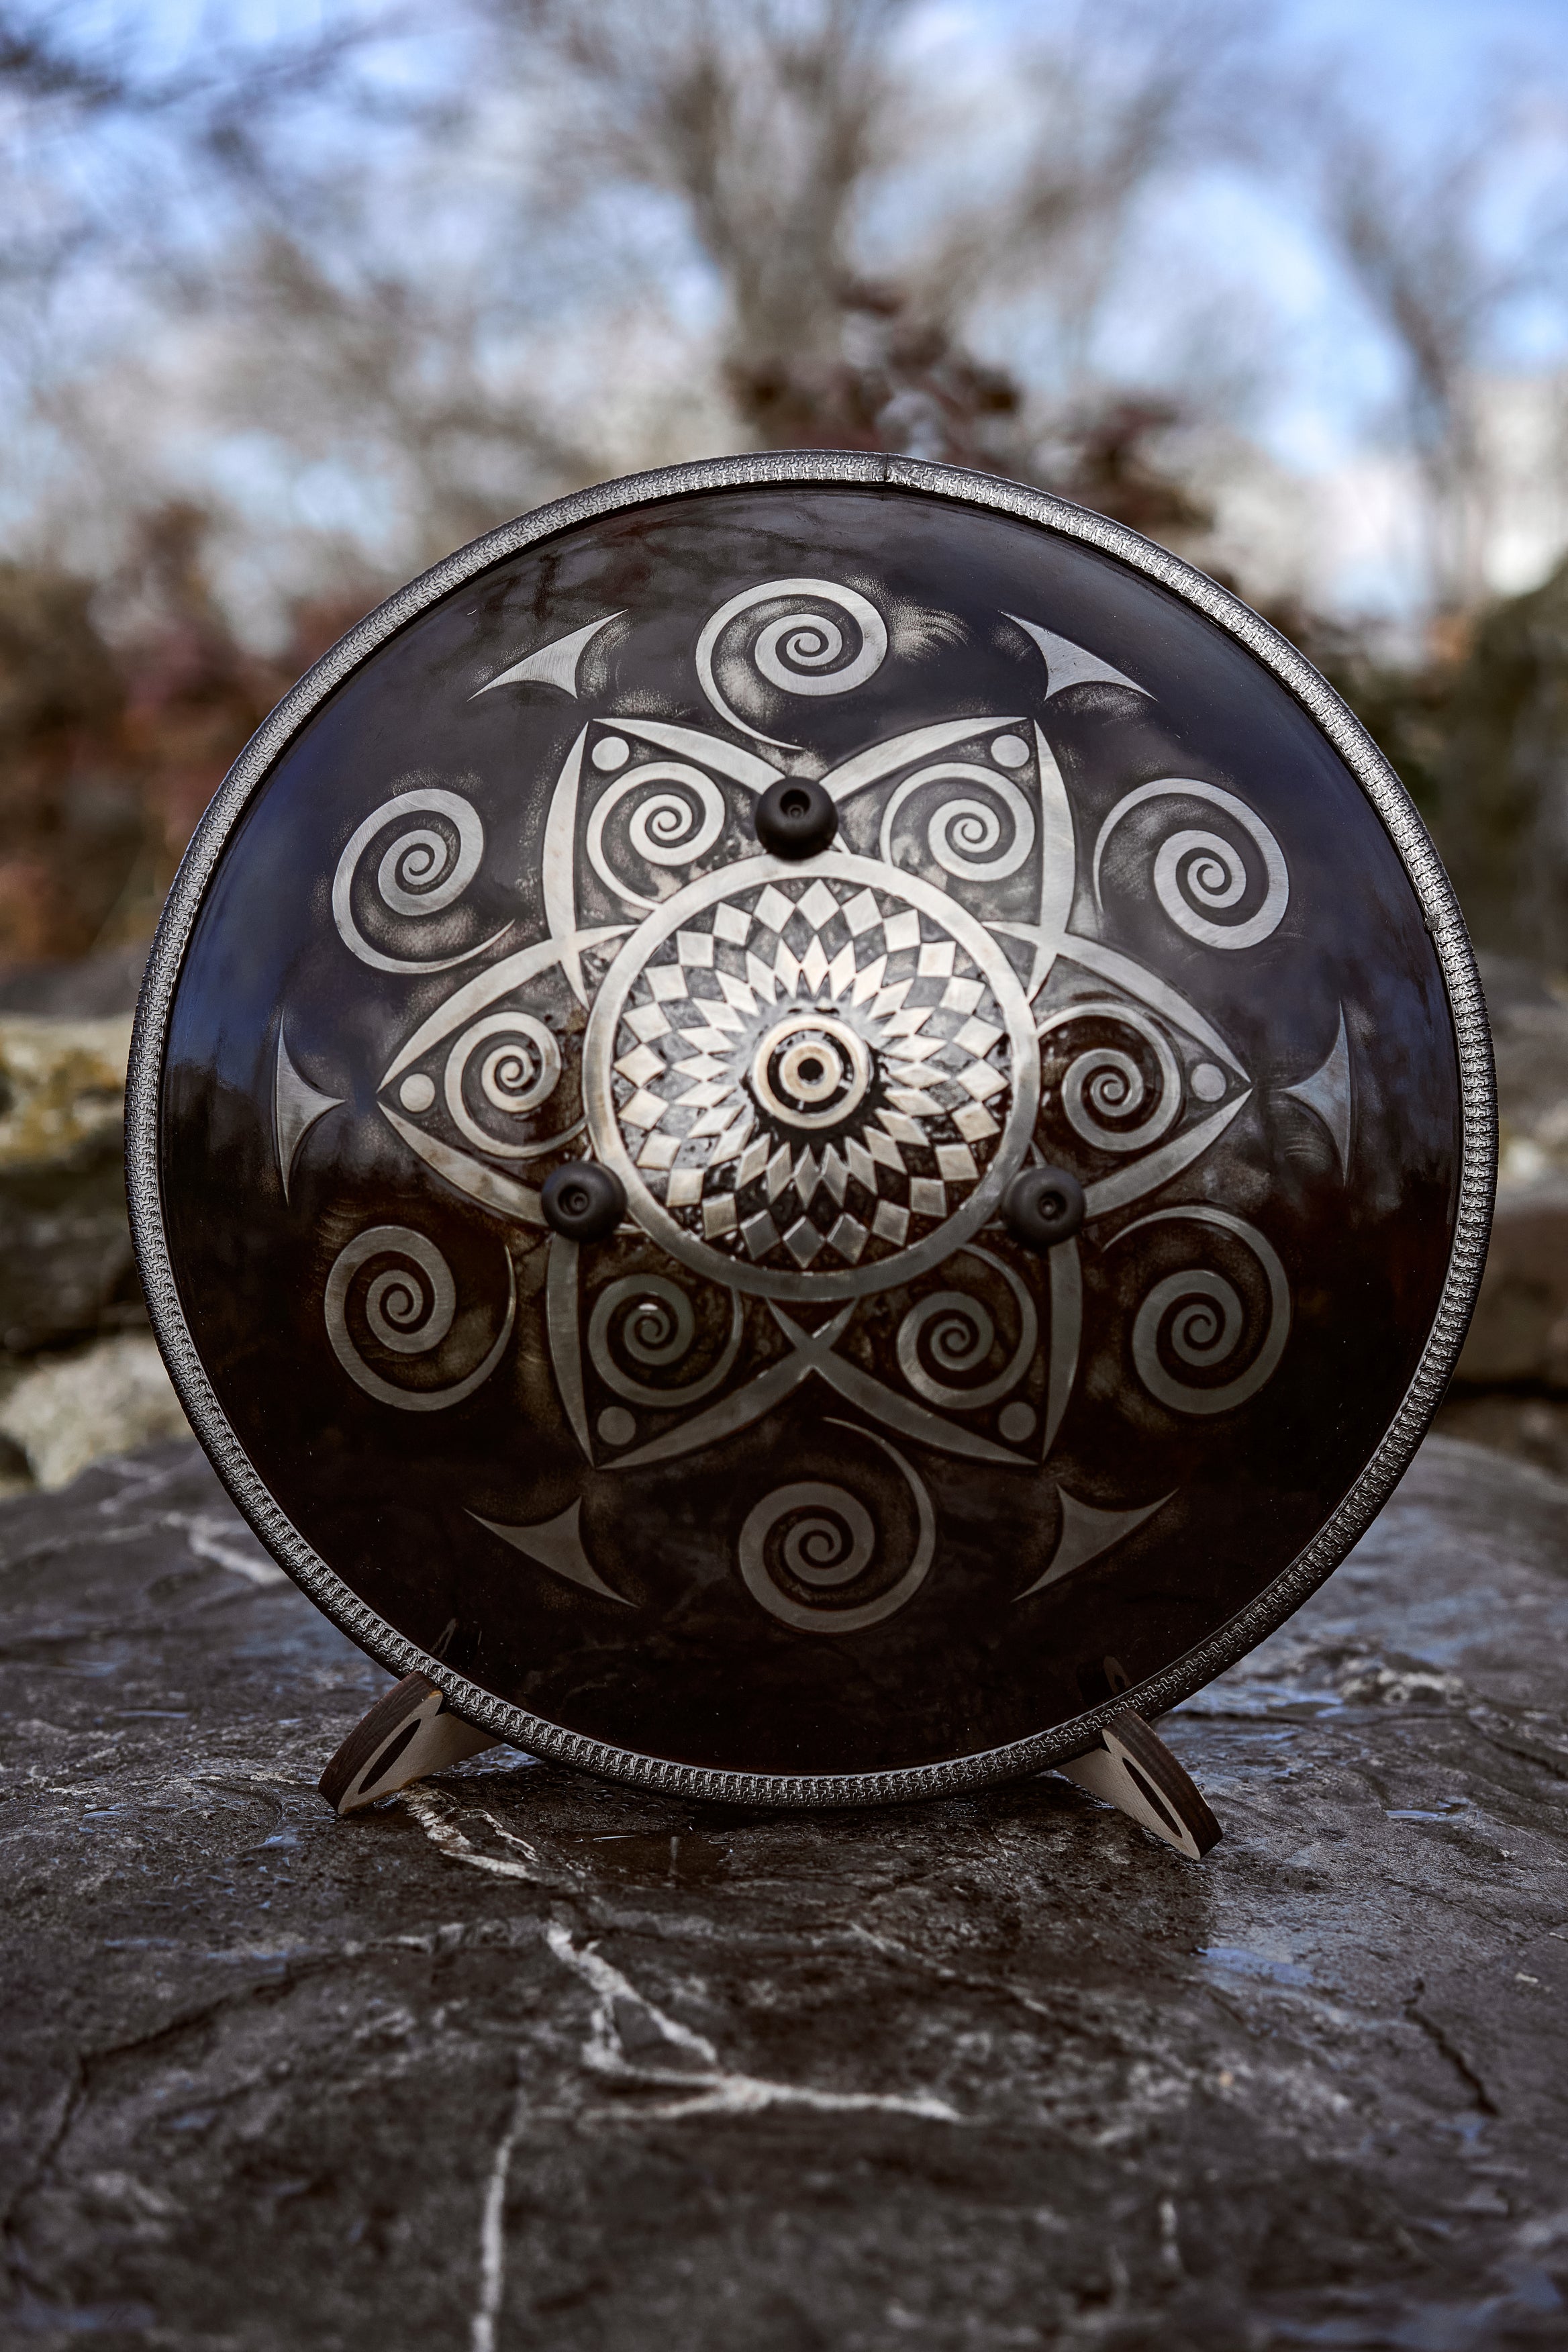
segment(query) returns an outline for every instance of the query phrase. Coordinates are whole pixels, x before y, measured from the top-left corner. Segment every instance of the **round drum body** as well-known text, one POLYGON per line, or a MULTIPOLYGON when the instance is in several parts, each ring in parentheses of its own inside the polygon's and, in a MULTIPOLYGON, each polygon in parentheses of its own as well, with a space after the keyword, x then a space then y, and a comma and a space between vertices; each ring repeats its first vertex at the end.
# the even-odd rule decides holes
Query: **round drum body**
POLYGON ((426 1673, 475 1723, 531 1750, 693 1794, 805 1804, 925 1794, 1035 1769, 1083 1749, 1114 1707, 1168 1708, 1275 1627, 1342 1559, 1410 1458, 1456 1360, 1484 1255, 1495 1131, 1484 1012, 1452 895, 1401 786, 1342 704, 1285 642, 1215 584, 1121 527, 1012 484, 899 460, 787 454, 681 469, 583 493, 463 550, 351 632, 268 721, 212 803, 171 897, 145 987, 131 1089, 132 1215, 156 1331, 195 1429, 256 1531, 314 1600, 385 1666, 426 1673), (585 1159, 614 1171, 627 1199, 620 1228, 590 1244, 551 1230, 539 1195, 552 1169, 585 1159), (1082 1183, 1082 1230, 1042 1253, 1014 1238, 1001 1203, 1018 1171, 1044 1162, 1082 1183), (795 860, 763 849, 756 803, 781 777, 820 781, 839 820, 829 847, 795 860))

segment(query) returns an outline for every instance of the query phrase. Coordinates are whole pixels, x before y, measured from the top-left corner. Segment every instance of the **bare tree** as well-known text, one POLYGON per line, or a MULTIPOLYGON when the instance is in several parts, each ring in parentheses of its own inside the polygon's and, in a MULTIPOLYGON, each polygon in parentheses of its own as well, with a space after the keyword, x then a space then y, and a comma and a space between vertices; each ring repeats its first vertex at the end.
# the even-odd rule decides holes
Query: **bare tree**
POLYGON ((856 247, 868 192, 898 153, 906 91, 896 44, 911 0, 680 0, 655 8, 616 0, 493 0, 492 17, 514 71, 548 74, 561 105, 553 152, 578 191, 611 182, 667 204, 722 289, 721 368, 742 421, 763 442, 871 445, 875 435, 844 350, 847 314, 875 315, 878 297, 864 286, 856 247))
POLYGON ((145 28, 126 14, 108 18, 75 1, 33 6, 0 0, 0 163, 23 198, 0 212, 0 278, 31 282, 79 254, 85 242, 111 243, 123 263, 135 238, 142 237, 166 271, 182 239, 173 212, 200 191, 210 200, 224 183, 263 182, 279 123, 303 102, 346 95, 377 26, 357 16, 296 37, 253 40, 216 22, 204 24, 185 59, 173 65, 150 58, 145 28))
MULTIPOLYGON (((1167 389, 1095 368, 1092 332, 1143 195, 1192 155, 1238 40, 1237 0, 1068 0, 952 96, 915 0, 470 0, 442 37, 467 47, 460 71, 397 107, 354 73, 379 20, 355 14, 313 42, 245 60, 217 53, 178 73, 145 71, 132 50, 88 38, 94 18, 0 0, 0 63, 34 121, 127 126, 134 152, 163 138, 170 168, 204 190, 199 235, 177 205, 141 203, 140 292, 174 333, 122 341, 121 417, 157 411, 159 352, 189 389, 203 381, 212 423, 259 435, 297 476, 324 466, 402 519, 383 559, 395 570, 534 499, 620 466, 726 443, 891 447, 1046 479, 1190 535, 1195 513, 1164 484, 1152 453, 1174 409, 1167 389), (637 370, 650 339, 669 359, 663 402, 584 398, 637 370), (328 93, 334 134, 301 142, 292 124, 328 93), (706 281, 712 326, 693 320, 692 279, 706 281)), ((36 410, 64 438, 88 409, 49 331, 36 410)))
POLYGON ((1101 0, 1068 8, 1035 27, 1016 60, 1013 78, 1028 127, 1008 178, 952 212, 923 265, 931 295, 950 314, 972 318, 983 305, 1045 303, 1055 340, 1053 381, 1065 401, 1093 399, 1104 387, 1093 348, 1096 324, 1116 287, 1140 208, 1156 186, 1192 166, 1227 159, 1238 152, 1236 127, 1268 23, 1268 11, 1226 0, 1101 0))
POLYGON ((1485 367, 1496 357, 1500 327, 1522 299, 1543 296, 1563 302, 1568 199, 1562 176, 1504 232, 1498 227, 1498 185, 1517 157, 1516 128, 1522 100, 1519 93, 1480 110, 1461 137, 1438 140, 1425 154, 1403 151, 1330 102, 1320 106, 1317 163, 1321 207, 1331 243, 1396 357, 1401 379, 1397 401, 1397 430, 1422 484, 1430 605, 1438 616, 1472 612, 1484 594, 1491 488, 1478 405, 1485 367))
POLYGON ((1055 321, 1054 384, 1054 444, 1100 433, 1100 409, 1152 416, 1162 404, 1128 400, 1131 386, 1093 383, 1088 345, 1135 208, 1153 180, 1189 154, 1200 122, 1215 123, 1217 82, 1237 50, 1243 19, 1233 0, 1193 0, 1163 9, 1145 0, 1069 5, 1004 59, 979 100, 949 101, 911 38, 921 14, 909 0, 678 0, 652 9, 634 0, 490 0, 490 13, 514 71, 549 76, 562 173, 638 191, 666 208, 721 292, 722 373, 743 434, 765 445, 891 447, 1026 474, 1053 469, 1017 364, 982 355, 973 330, 988 311, 1048 309, 1055 321), (955 156, 980 168, 958 173, 937 207, 927 192, 955 156), (994 130, 1000 92, 1010 126, 998 152, 994 130))

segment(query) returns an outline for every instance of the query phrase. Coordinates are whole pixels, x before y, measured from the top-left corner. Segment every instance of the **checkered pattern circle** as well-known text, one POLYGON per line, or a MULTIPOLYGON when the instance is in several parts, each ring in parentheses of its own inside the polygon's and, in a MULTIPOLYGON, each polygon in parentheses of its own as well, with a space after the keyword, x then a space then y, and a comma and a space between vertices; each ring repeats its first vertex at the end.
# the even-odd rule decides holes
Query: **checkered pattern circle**
POLYGON ((921 1243, 963 1206, 996 1151, 1010 1099, 1005 1026, 988 977, 937 916, 915 909, 897 891, 816 879, 748 888, 699 914, 661 948, 630 989, 616 1034, 613 1090, 617 1123, 639 1181, 687 1232, 721 1255, 762 1267, 821 1271, 869 1265, 921 1243), (772 1040, 784 1034, 795 1045, 795 1067, 846 1073, 838 1115, 832 1092, 808 1119, 789 1117, 766 1075, 772 1040))

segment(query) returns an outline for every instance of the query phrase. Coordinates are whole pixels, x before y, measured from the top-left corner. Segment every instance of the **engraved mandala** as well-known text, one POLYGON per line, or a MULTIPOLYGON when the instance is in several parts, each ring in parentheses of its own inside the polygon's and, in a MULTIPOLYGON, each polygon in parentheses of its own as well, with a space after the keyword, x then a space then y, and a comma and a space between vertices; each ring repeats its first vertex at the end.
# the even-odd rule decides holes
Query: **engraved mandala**
POLYGON ((640 928, 613 964, 596 998, 584 1045, 586 1120, 597 1151, 626 1182, 637 1221, 688 1265, 747 1290, 802 1298, 859 1295, 910 1277, 949 1255, 991 1214, 1033 1131, 1039 1081, 1034 1018, 1010 963, 982 926, 926 883, 831 852, 812 861, 809 875, 776 877, 775 860, 761 858, 689 886, 640 928))
MULTIPOLYGON (((902 1610, 940 1570, 940 1523, 921 1455, 955 1454, 1037 1483, 1058 1527, 1052 1553, 1023 1600, 1107 1553, 1170 1500, 1130 1490, 1116 1507, 1069 1494, 1051 1474, 1052 1449, 1079 1376, 1085 1251, 1150 1262, 1125 1346, 1148 1410, 1200 1417, 1237 1411, 1272 1377, 1289 1339, 1292 1301, 1280 1259, 1254 1220, 1202 1187, 1177 1196, 1256 1092, 1237 1048, 1169 980, 1117 945, 1117 896, 1131 894, 1205 951, 1244 956, 1277 931, 1290 904, 1285 854, 1244 795, 1209 778, 1131 781, 1091 828, 1074 808, 1051 739, 1058 696, 1142 696, 1139 683, 1031 619, 998 613, 1031 667, 1025 710, 946 714, 867 743, 833 765, 808 740, 821 698, 853 695, 900 657, 885 597, 870 579, 758 581, 694 622, 689 664, 714 723, 616 708, 584 684, 605 630, 637 628, 636 614, 605 614, 526 653, 482 687, 577 701, 574 737, 549 782, 530 937, 479 912, 472 893, 495 847, 468 793, 420 778, 352 824, 329 882, 338 946, 396 986, 442 974, 445 997, 410 1026, 380 1080, 378 1113, 416 1161, 495 1216, 499 1253, 489 1317, 458 1318, 454 1276, 435 1239, 409 1225, 368 1226, 338 1250, 321 1310, 342 1373, 388 1411, 447 1411, 493 1378, 529 1315, 586 1476, 721 1449, 793 1395, 811 1388, 843 1461, 843 1479, 800 1478, 750 1499, 733 1548, 736 1587, 777 1623, 805 1634, 857 1633, 902 1610), (1011 1245, 997 1218, 1007 1181, 1031 1160, 1073 1166, 1088 1201, 1083 1235, 1034 1259, 1011 1245), (553 1165, 590 1156, 626 1186, 627 1223, 598 1254, 548 1233, 537 1188, 553 1165), (757 853, 755 798, 789 773, 818 776, 838 807, 835 846, 796 866, 757 853), (536 1249, 546 1262, 524 1305, 518 1265, 536 1249)), ((481 1523, 546 1572, 624 1605, 587 1550, 577 1505, 531 1523, 481 1523)), ((1343 1013, 1321 1065, 1287 1088, 1347 1171, 1354 1135, 1351 1047, 1343 1013)), ((283 1189, 319 1121, 341 1108, 290 1057, 285 1007, 275 1044, 274 1138, 283 1189)))

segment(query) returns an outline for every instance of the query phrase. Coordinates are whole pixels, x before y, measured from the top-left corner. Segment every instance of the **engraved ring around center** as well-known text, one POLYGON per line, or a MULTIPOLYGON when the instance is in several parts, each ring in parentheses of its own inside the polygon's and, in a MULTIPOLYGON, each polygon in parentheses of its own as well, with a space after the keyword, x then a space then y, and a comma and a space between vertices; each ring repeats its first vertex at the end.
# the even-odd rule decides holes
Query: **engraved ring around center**
POLYGON ((870 1081, 872 1062, 864 1041, 845 1023, 816 1012, 795 1013, 775 1025, 760 1043, 754 1059, 751 1080, 758 1100, 770 1116, 799 1129, 818 1129, 835 1124, 852 1113, 863 1099, 870 1081))

